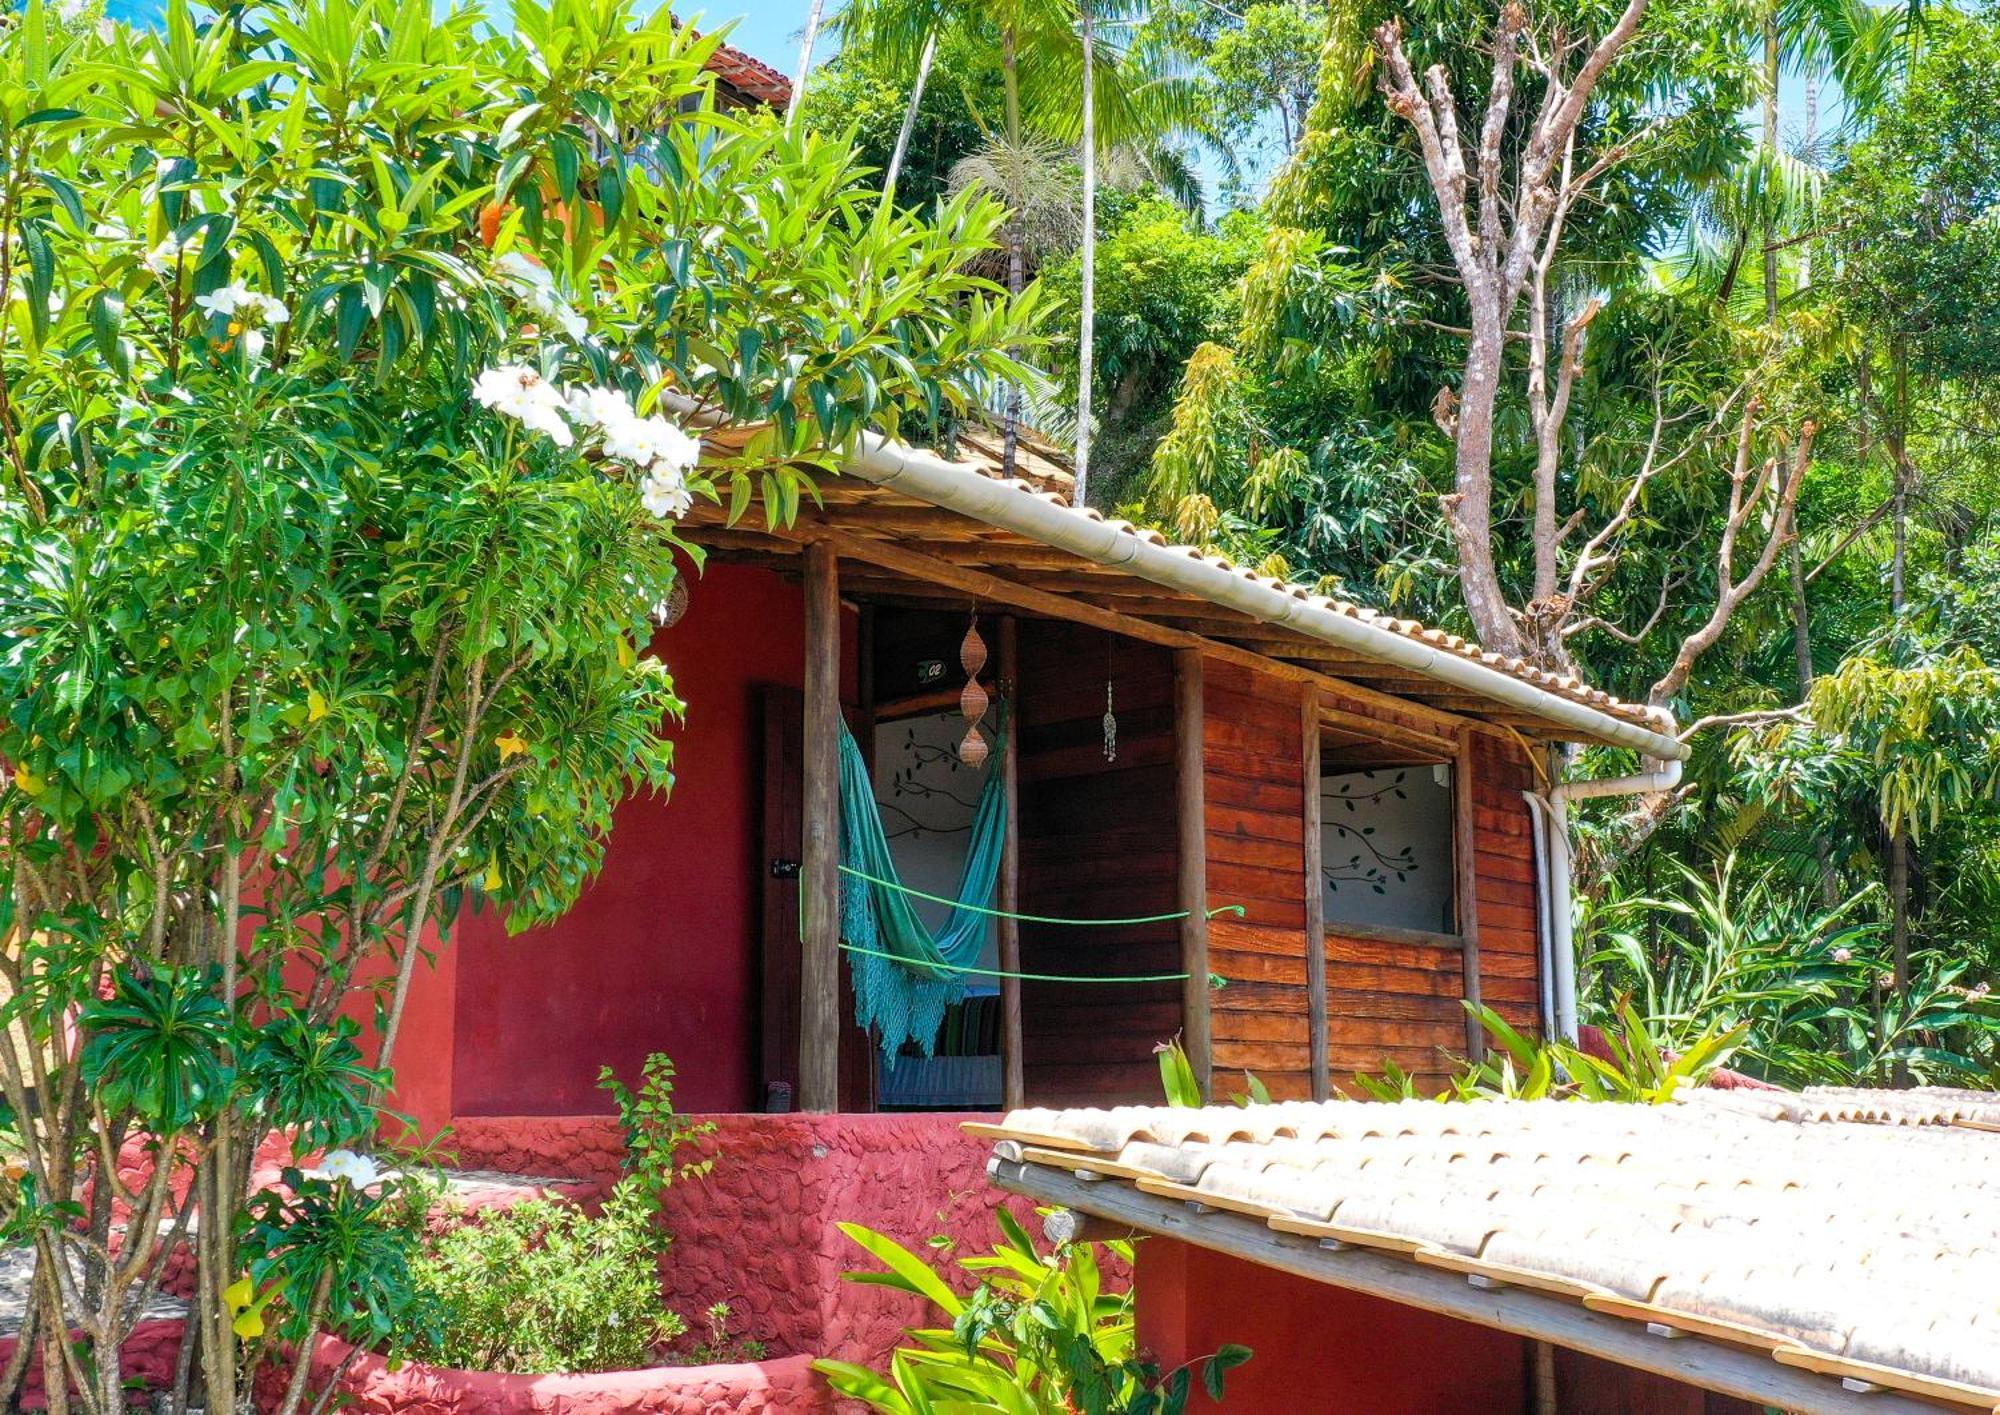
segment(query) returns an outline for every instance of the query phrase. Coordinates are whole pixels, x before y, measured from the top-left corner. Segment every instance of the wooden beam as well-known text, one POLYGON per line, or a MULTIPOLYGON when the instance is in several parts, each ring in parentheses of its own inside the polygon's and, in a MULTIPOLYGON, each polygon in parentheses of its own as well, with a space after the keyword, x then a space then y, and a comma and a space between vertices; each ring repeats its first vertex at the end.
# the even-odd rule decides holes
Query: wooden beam
POLYGON ((1207 908, 1203 657, 1197 649, 1180 649, 1174 655, 1175 802, 1177 829, 1178 908, 1186 912, 1180 923, 1181 967, 1188 975, 1183 984, 1183 1043, 1204 1097, 1209 1096, 1212 1061, 1207 908))
POLYGON ((849 534, 820 522, 800 527, 801 538, 826 540, 846 559, 859 560, 912 577, 955 588, 982 600, 1011 606, 1044 617, 1078 622, 1173 649, 1199 649, 1207 658, 1298 682, 1314 682, 1358 703, 1394 709, 1455 733, 1466 718, 1232 645, 1114 611, 1076 598, 1041 591, 1015 581, 973 570, 887 542, 849 534))
POLYGON ((1324 883, 1322 879, 1321 752, 1322 707, 1316 685, 1306 684, 1301 690, 1304 881, 1306 969, 1309 1027, 1311 1096, 1318 1101, 1328 1099, 1330 1093, 1326 942, 1324 923, 1324 883))
POLYGON ((1452 761, 1458 749, 1458 734, 1442 735, 1342 709, 1328 700, 1326 694, 1320 692, 1314 699, 1320 722, 1354 735, 1426 753, 1439 761, 1452 761))
POLYGON ((816 542, 806 549, 805 605, 803 853, 802 868, 803 941, 801 967, 800 1109, 807 1111, 832 1111, 838 1106, 840 1005, 839 931, 838 750, 840 728, 840 609, 837 561, 832 546, 816 542))
POLYGON ((1022 999, 1020 978, 1020 940, 1018 920, 1007 916, 1020 912, 1018 719, 1020 703, 1018 636, 1017 620, 1009 615, 999 620, 998 678, 1003 707, 1001 763, 1005 823, 998 886, 998 908, 1003 911, 998 934, 1002 1035, 1003 1108, 1011 1111, 1025 1106, 1022 999))
MULTIPOLYGON (((1471 732, 1460 733, 1452 772, 1452 799, 1454 819, 1454 854, 1457 927, 1461 942, 1464 1000, 1475 1007, 1482 1003, 1480 960, 1475 789, 1471 732)), ((1468 1057, 1477 1064, 1484 1056, 1485 1030, 1475 1016, 1466 1016, 1468 1057)))

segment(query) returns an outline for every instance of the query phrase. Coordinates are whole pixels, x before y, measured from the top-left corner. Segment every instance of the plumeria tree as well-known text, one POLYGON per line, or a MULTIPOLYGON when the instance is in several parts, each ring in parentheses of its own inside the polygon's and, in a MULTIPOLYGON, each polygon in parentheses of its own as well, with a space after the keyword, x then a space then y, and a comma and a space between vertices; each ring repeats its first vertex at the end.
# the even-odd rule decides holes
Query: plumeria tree
POLYGON ((277 0, 201 17, 177 3, 151 32, 56 15, 35 0, 0 24, 0 507, 0 990, 0 1081, 11 1166, 0 1214, 37 1257, 31 1308, 1 1399, 39 1353, 55 1410, 124 1408, 119 1348, 180 1251, 192 1250, 196 1286, 176 1397, 233 1412, 259 1387, 287 1412, 311 1400, 301 1353, 317 1331, 379 1345, 412 1319, 399 1233, 382 1218, 395 1184, 369 1162, 414 972, 479 900, 523 926, 561 913, 598 865, 617 801, 672 785, 675 687, 650 647, 656 608, 698 556, 674 531, 696 498, 782 520, 862 429, 923 431, 1018 370, 1005 350, 1032 346, 1034 306, 964 272, 1003 220, 991 201, 967 196, 923 219, 882 207, 849 150, 760 115, 717 113, 702 66, 714 43, 616 0, 517 0, 504 36, 470 10, 356 0, 277 0), (252 1178, 275 1136, 296 1159, 277 1187, 252 1178), (326 1148, 364 1153, 305 1169, 326 1148))

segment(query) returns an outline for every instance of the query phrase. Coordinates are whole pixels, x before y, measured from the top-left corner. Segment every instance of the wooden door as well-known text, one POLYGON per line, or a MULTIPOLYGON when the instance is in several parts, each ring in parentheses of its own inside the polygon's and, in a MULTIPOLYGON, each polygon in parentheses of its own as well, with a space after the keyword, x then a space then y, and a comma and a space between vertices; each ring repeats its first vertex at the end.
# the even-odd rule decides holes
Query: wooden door
MULTIPOLYGON (((779 1082, 789 1088, 790 1106, 796 1108, 798 1096, 802 969, 799 880, 803 833, 803 693, 789 686, 769 685, 759 691, 759 708, 762 726, 761 909, 759 1103, 768 1109, 779 1082)), ((839 1103, 841 1111, 874 1110, 873 1040, 851 1022, 852 973, 844 954, 841 965, 841 988, 845 1020, 840 1036, 839 1103)))

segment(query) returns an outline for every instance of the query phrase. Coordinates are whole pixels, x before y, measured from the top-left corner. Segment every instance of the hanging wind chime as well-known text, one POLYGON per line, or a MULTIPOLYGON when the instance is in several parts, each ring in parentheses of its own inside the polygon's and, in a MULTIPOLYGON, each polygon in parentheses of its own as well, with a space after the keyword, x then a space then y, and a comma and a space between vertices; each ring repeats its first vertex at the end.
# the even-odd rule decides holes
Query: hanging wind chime
POLYGON ((1103 734, 1103 754, 1106 762, 1114 762, 1117 754, 1117 723, 1114 704, 1113 673, 1115 650, 1115 638, 1107 636, 1107 662, 1105 692, 1105 711, 1102 718, 1103 734))
POLYGON ((978 631, 975 609, 960 647, 960 663, 968 678, 960 696, 961 711, 968 723, 968 728, 957 749, 958 758, 968 766, 976 769, 987 760, 990 750, 978 727, 989 708, 989 696, 977 679, 988 658, 987 648, 978 631))

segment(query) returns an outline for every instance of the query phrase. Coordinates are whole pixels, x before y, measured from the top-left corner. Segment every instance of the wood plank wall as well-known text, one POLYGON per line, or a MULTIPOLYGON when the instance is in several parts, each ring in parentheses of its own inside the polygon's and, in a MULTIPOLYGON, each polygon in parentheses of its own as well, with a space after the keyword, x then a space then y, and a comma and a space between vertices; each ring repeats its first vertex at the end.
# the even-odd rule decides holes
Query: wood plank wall
MULTIPOLYGON (((1059 917, 1139 916, 1173 911, 1176 887, 1171 656, 1165 649, 1120 639, 1111 658, 1119 737, 1115 762, 1102 754, 1108 636, 1082 626, 1036 619, 1019 627, 1021 912, 1059 917)), ((1159 1074, 1152 1048, 1181 1029, 1180 983, 1079 985, 1029 982, 1022 983, 1024 1083, 1029 1105, 1106 1105, 1160 1102, 1159 1074)), ((1023 971, 1090 976, 1174 973, 1179 965, 1178 928, 1169 922, 1117 928, 1080 928, 1022 923, 1019 944, 1023 971)))
MULTIPOLYGON (((1305 1098, 1313 1092, 1306 968, 1302 688, 1284 679, 1210 662, 1204 692, 1209 907, 1243 904, 1246 917, 1218 916, 1210 925, 1211 968, 1230 982, 1211 996, 1215 1095, 1240 1091, 1245 1069, 1255 1073, 1277 1098, 1305 1098)), ((1355 1072, 1379 1073, 1391 1059, 1429 1087, 1441 1087, 1466 1049, 1461 956, 1453 941, 1416 935, 1388 939, 1327 924, 1328 1076, 1334 1087, 1351 1090, 1355 1072)), ((1525 749, 1483 731, 1473 736, 1481 986, 1486 1001, 1523 1032, 1538 1029, 1535 894, 1528 808, 1519 794, 1534 778, 1525 749)), ((1325 701, 1347 713, 1410 729, 1426 724, 1372 701, 1350 700, 1327 688, 1325 701)))
MULTIPOLYGON (((1442 1088, 1466 1052, 1463 963, 1455 943, 1418 937, 1388 939, 1349 932, 1328 921, 1329 1065, 1333 1085, 1353 1092, 1355 1073, 1379 1074, 1388 1060, 1412 1074, 1426 1091, 1442 1088)), ((1535 894, 1529 808, 1519 793, 1532 782, 1532 768, 1524 748, 1484 732, 1473 735, 1472 755, 1480 941, 1480 983, 1484 1001, 1518 1029, 1529 1035, 1539 1030, 1535 894)))
POLYGON ((1537 906, 1530 810, 1521 793, 1537 785, 1533 761, 1519 744, 1483 733, 1474 738, 1473 751, 1480 933, 1480 980, 1484 1001, 1524 1035, 1540 1031, 1537 929, 1537 906))
POLYGON ((1206 668, 1204 701, 1205 799, 1209 907, 1243 906, 1245 916, 1219 915, 1210 923, 1210 969, 1229 981, 1211 996, 1214 1095, 1219 1098, 1242 1089, 1244 1071, 1254 1072, 1276 1098, 1310 1098, 1312 1090, 1305 928, 1303 739, 1300 684, 1211 661, 1206 668))

